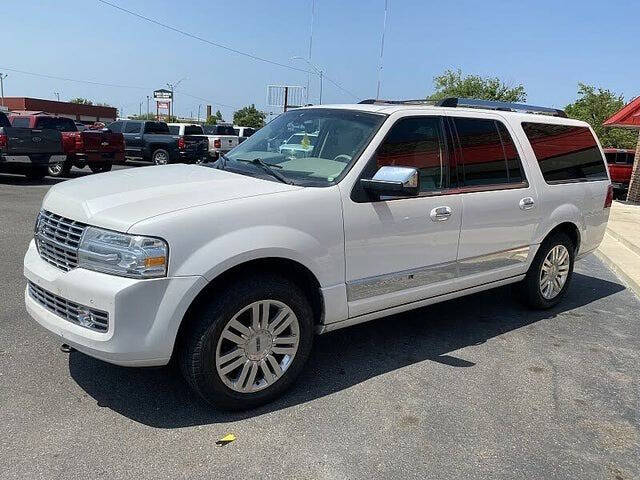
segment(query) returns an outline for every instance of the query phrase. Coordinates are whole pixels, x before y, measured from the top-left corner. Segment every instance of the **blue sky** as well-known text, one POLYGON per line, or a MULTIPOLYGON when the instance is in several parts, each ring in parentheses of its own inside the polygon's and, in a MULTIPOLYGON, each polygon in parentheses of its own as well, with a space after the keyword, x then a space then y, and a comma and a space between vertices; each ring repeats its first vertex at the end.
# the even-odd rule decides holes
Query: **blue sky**
MULTIPOLYGON (((611 89, 629 99, 640 94, 640 55, 637 23, 640 16, 640 1, 449 1, 391 0, 386 33, 381 98, 419 98, 432 92, 432 78, 447 68, 460 68, 466 73, 498 76, 511 84, 524 83, 530 103, 560 107, 575 99, 578 81, 611 89)), ((34 1, 3 1, 0 23, 4 46, 0 61, 0 70, 10 74, 5 81, 5 95, 55 99, 54 90, 64 99, 80 96, 113 104, 128 114, 134 113, 152 90, 187 76, 178 90, 207 100, 176 94, 176 112, 181 115, 195 114, 200 104, 216 102, 227 120, 235 108, 251 103, 266 110, 266 84, 306 84, 307 74, 263 63, 216 48, 148 23, 92 0, 34 1), (61 77, 140 87, 136 88, 105 87, 36 77, 5 70, 9 68, 61 77)), ((292 56, 307 56, 312 0, 176 1, 110 0, 124 7, 221 44, 303 69, 304 62, 290 60, 292 56)), ((327 75, 360 98, 375 97, 384 0, 316 0, 313 61, 325 69, 327 75)), ((356 99, 325 81, 323 103, 351 102, 356 99)), ((317 99, 318 79, 312 77, 311 100, 317 99)))

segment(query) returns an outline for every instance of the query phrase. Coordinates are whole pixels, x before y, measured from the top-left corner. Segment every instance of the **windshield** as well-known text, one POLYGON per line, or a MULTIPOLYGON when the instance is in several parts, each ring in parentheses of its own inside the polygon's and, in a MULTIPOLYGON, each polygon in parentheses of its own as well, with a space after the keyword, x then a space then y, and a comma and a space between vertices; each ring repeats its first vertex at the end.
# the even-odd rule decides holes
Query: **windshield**
POLYGON ((228 154, 218 167, 266 178, 263 169, 247 162, 259 158, 265 163, 276 168, 279 173, 293 184, 315 186, 326 186, 336 183, 358 157, 387 117, 384 115, 337 109, 299 109, 284 113, 256 132, 228 154))

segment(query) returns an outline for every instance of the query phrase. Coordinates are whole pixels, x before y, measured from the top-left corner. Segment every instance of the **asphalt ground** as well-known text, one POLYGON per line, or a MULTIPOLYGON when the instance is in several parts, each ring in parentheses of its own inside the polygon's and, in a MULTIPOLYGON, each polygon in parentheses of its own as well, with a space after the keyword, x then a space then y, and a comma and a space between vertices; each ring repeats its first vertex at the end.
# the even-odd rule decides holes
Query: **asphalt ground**
MULTIPOLYGON (((22 176, 0 175, 0 478, 157 479, 251 478, 298 479, 410 478, 423 479, 640 479, 640 363, 639 300, 593 255, 578 263, 569 294, 557 308, 543 312, 527 310, 515 301, 510 288, 501 288, 398 315, 317 337, 311 361, 293 389, 277 402, 246 413, 225 413, 208 407, 190 393, 177 372, 169 368, 131 369, 110 365, 78 353, 62 354, 57 340, 27 316, 23 303, 22 261, 43 195, 57 180, 27 181, 22 176), (216 446, 216 441, 231 432, 237 440, 225 446, 216 446)), ((74 170, 73 176, 88 174, 74 170)))

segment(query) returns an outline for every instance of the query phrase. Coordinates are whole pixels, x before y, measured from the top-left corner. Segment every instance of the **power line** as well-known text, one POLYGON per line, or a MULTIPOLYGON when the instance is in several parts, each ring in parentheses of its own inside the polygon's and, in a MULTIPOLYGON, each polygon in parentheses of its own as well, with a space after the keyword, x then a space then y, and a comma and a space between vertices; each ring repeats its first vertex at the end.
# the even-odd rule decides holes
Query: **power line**
MULTIPOLYGON (((143 15, 124 8, 105 0, 96 0, 99 2, 145 21, 170 30, 185 36, 202 42, 255 60, 260 61, 284 68, 304 73, 317 75, 317 73, 312 71, 296 67, 272 60, 249 53, 241 51, 231 47, 215 42, 166 24, 143 15)), ((336 81, 325 75, 325 78, 336 87, 357 99, 359 97, 343 87, 336 81)))

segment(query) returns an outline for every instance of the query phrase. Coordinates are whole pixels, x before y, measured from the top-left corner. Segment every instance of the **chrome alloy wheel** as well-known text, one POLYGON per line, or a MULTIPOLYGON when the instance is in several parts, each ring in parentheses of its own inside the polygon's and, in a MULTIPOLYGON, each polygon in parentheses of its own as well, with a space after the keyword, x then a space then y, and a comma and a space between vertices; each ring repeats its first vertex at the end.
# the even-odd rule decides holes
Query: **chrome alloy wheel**
POLYGON ((58 163, 54 163, 49 165, 48 168, 49 174, 52 176, 58 176, 62 174, 63 168, 63 163, 59 162, 58 163))
POLYGON ((168 164, 168 157, 166 153, 164 152, 157 152, 155 153, 154 154, 154 163, 157 165, 164 165, 168 164))
POLYGON ((216 348, 215 361, 217 371, 221 379, 228 387, 237 392, 248 393, 256 392, 272 385, 282 377, 291 364, 297 352, 300 338, 299 323, 294 311, 284 303, 274 300, 262 300, 250 304, 237 312, 224 327, 216 348))
POLYGON ((547 255, 542 265, 541 269, 539 285, 541 294, 545 299, 550 300, 556 297, 560 292, 565 284, 568 277, 570 265, 570 256, 567 248, 563 245, 556 245, 547 255))

